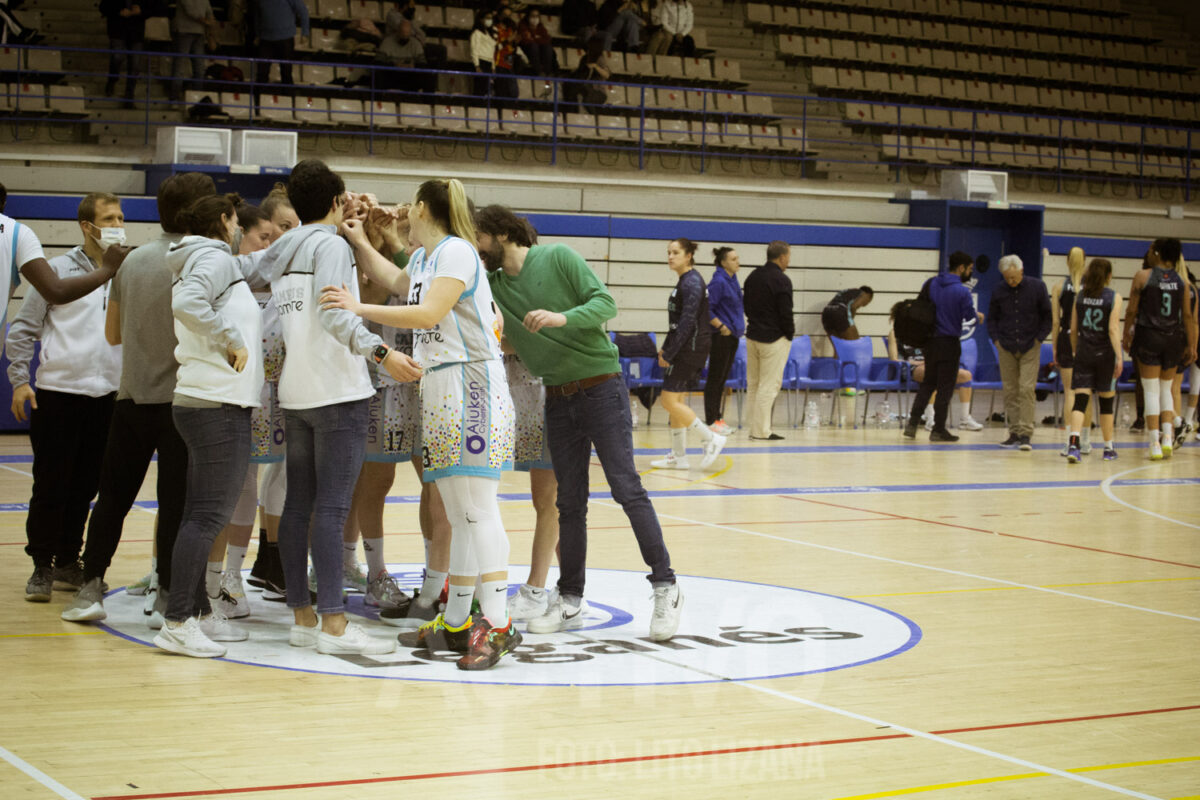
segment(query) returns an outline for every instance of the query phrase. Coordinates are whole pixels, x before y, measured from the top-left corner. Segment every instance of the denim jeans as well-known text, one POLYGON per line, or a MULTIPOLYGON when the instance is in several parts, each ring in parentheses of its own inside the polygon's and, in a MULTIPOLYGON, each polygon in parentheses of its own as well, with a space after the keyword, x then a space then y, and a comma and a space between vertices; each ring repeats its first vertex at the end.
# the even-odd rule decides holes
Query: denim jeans
POLYGON ((175 36, 174 49, 180 56, 175 59, 172 68, 172 82, 170 88, 171 95, 175 99, 182 97, 185 75, 190 73, 192 80, 191 88, 195 89, 200 87, 205 75, 205 35, 201 33, 177 33, 175 36), (194 56, 189 58, 184 56, 194 56))
POLYGON ((630 522, 644 561, 652 569, 648 578, 653 585, 674 584, 675 577, 656 513, 638 475, 633 456, 632 429, 627 390, 622 377, 617 377, 565 397, 548 394, 546 400, 546 422, 548 443, 558 485, 557 506, 559 511, 560 567, 559 594, 574 601, 584 594, 587 542, 586 523, 591 452, 594 447, 614 498, 622 507, 630 522))
POLYGON ((287 435, 287 493, 279 529, 278 543, 287 589, 287 606, 294 609, 311 606, 305 558, 310 545, 317 584, 317 613, 343 613, 342 589, 343 529, 350 508, 353 491, 365 456, 367 435, 369 399, 300 410, 284 410, 287 435))
POLYGON ((170 591, 165 618, 173 622, 181 622, 192 616, 203 616, 211 610, 205 587, 205 571, 212 543, 229 522, 237 502, 249 464, 252 409, 226 404, 216 408, 195 408, 175 406, 173 412, 175 424, 188 448, 187 492, 182 521, 173 551, 170 555, 173 585, 170 591))

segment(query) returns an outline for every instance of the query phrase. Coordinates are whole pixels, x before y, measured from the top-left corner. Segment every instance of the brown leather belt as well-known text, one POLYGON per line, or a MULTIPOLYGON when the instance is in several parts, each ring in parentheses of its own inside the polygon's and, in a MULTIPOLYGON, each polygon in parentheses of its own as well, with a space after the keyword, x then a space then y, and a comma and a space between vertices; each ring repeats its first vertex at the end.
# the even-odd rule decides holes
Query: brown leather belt
POLYGON ((582 390, 595 386, 613 378, 619 377, 620 373, 607 373, 565 383, 560 385, 546 386, 546 391, 549 396, 564 397, 572 395, 582 390))

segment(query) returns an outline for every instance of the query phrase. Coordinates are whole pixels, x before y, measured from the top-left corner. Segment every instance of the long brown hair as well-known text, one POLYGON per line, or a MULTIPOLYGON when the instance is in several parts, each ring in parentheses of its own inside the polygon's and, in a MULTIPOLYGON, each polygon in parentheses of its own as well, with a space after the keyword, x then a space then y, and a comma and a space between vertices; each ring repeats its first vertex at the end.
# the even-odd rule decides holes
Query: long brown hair
POLYGON ((1100 297, 1112 274, 1112 267, 1111 262, 1103 258, 1093 258, 1086 269, 1081 282, 1081 292, 1083 296, 1095 298, 1100 297))

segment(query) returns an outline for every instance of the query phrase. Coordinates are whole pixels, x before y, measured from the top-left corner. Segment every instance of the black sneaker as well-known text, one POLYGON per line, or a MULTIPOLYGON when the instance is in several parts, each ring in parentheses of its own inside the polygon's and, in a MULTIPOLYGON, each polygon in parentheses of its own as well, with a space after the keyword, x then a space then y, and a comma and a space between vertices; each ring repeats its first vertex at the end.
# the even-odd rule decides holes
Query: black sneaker
POLYGON ((1010 449, 1018 446, 1021 442, 1021 438, 1011 432, 1007 439, 1000 443, 999 446, 1001 447, 1010 449))
POLYGON ((1034 450, 1030 440, 1031 437, 1025 436, 1019 438, 1019 450, 1028 452, 1034 450))
POLYGON ((915 439, 916 435, 918 429, 916 425, 909 423, 903 428, 903 436, 910 439, 915 439))
POLYGON ((379 617, 380 622, 395 627, 419 627, 434 620, 439 614, 437 603, 428 604, 417 601, 421 593, 417 590, 409 603, 403 607, 394 609, 386 608, 380 610, 379 617))
POLYGON ((268 572, 268 565, 270 557, 269 550, 274 547, 277 553, 277 544, 267 542, 265 529, 259 529, 259 545, 254 563, 246 583, 255 588, 264 589, 266 585, 266 579, 268 572))
POLYGON ((930 434, 930 442, 955 442, 959 441, 959 436, 952 434, 947 430, 944 429, 940 430, 935 428, 930 434))
POLYGON ((1135 419, 1130 427, 1130 431, 1141 432, 1145 430, 1145 419, 1139 416, 1135 419))
POLYGON ((76 591, 84 585, 83 566, 80 560, 65 566, 56 566, 53 570, 53 589, 61 591, 76 591))
POLYGON ((25 600, 31 602, 48 603, 51 599, 54 580, 52 567, 47 566, 35 566, 33 573, 27 582, 25 593, 25 600))
POLYGON ((776 433, 773 433, 766 437, 762 437, 750 436, 749 438, 754 440, 773 441, 779 441, 784 439, 783 436, 776 433))

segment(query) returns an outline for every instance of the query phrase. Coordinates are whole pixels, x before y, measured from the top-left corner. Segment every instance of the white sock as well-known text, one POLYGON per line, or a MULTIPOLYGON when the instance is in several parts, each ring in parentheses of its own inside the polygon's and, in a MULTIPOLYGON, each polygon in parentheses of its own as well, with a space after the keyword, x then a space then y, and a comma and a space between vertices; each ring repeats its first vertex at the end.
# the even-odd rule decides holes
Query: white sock
POLYGON ((546 591, 544 587, 537 587, 530 583, 525 583, 522 588, 524 589, 527 594, 535 599, 540 600, 544 596, 546 591))
POLYGON ((205 579, 206 590, 209 597, 214 597, 219 596, 223 565, 223 561, 208 561, 205 579))
POLYGON ((1152 430, 1148 431, 1150 439, 1152 444, 1160 442, 1160 431, 1152 430))
POLYGON ((1111 440, 1106 440, 1104 445, 1106 449, 1111 450, 1115 449, 1114 442, 1111 440))
POLYGON ((482 581, 480 604, 483 615, 491 622, 493 626, 503 628, 507 623, 508 618, 507 611, 507 580, 482 581))
POLYGON ((423 604, 430 605, 436 604, 440 595, 442 589, 445 584, 448 573, 436 571, 426 568, 420 593, 419 601, 423 604))
POLYGON ((697 417, 686 429, 696 432, 704 443, 711 442, 715 434, 697 417))
POLYGON ((1173 425, 1169 422, 1164 422, 1160 424, 1162 436, 1161 441, 1172 442, 1173 438, 1173 425))
POLYGON ((376 539, 368 538, 364 536, 362 542, 366 558, 368 569, 368 574, 371 578, 375 578, 382 572, 386 572, 386 566, 384 562, 383 543, 383 538, 376 539))
POLYGON ((239 578, 248 549, 248 547, 240 547, 228 545, 226 555, 226 570, 231 573, 237 574, 239 578))
POLYGON ((158 577, 157 572, 158 560, 156 556, 152 556, 151 561, 150 574, 151 578, 150 584, 153 588, 158 586, 158 577))
POLYGON ((357 542, 343 542, 343 556, 344 566, 349 567, 357 567, 357 542))
POLYGON ((471 603, 474 596, 474 587, 451 585, 449 589, 447 605, 443 615, 444 621, 449 627, 460 628, 470 615, 471 603))
POLYGON ((1183 424, 1183 420, 1181 416, 1176 415, 1174 419, 1174 425, 1175 429, 1181 428, 1183 424))
POLYGON ((970 418, 970 401, 960 401, 960 422, 964 421, 970 418))
POLYGON ((1081 433, 1081 441, 1084 442, 1090 443, 1090 426, 1084 426, 1081 433))
POLYGON ((1197 406, 1189 406, 1186 412, 1185 422, 1190 425, 1195 424, 1197 410, 1197 406))
POLYGON ((686 452, 687 428, 671 428, 670 431, 672 447, 672 453, 678 460, 686 457, 686 452))

